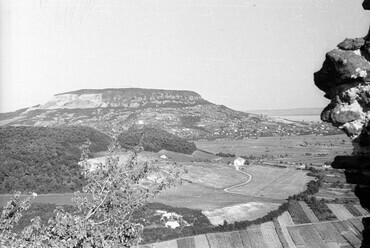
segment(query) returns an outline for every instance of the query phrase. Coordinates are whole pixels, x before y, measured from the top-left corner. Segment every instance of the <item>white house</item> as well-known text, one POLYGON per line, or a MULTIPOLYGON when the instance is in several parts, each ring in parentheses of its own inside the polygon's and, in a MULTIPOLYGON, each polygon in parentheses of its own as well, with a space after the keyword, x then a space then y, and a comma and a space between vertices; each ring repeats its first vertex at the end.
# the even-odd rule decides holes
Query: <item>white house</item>
POLYGON ((234 166, 241 166, 245 164, 246 160, 244 158, 240 157, 239 157, 235 159, 234 162, 234 166))

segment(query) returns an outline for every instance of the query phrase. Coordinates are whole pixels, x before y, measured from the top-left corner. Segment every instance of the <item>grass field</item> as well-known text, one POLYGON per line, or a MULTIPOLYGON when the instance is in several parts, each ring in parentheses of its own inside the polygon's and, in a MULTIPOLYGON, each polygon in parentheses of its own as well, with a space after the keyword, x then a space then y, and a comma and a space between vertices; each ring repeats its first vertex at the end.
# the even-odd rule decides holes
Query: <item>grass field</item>
POLYGON ((285 211, 287 212, 285 212, 281 215, 278 218, 278 220, 281 226, 287 226, 294 225, 294 223, 289 213, 289 212, 285 211))
POLYGON ((248 179, 246 175, 235 170, 234 167, 216 163, 205 163, 185 162, 182 163, 189 173, 183 176, 190 183, 186 183, 178 187, 171 189, 165 191, 154 201, 177 207, 183 207, 201 209, 213 224, 222 224, 224 219, 230 222, 246 220, 253 220, 260 217, 273 210, 289 196, 304 190, 311 177, 306 176, 306 172, 287 168, 283 169, 256 165, 247 166, 246 172, 252 175, 252 179, 247 185, 232 189, 231 193, 227 193, 222 189, 242 182, 248 179))
MULTIPOLYGON (((184 184, 175 188, 172 188, 162 192, 158 198, 152 200, 152 201, 174 206, 177 207, 184 207, 196 209, 209 210, 221 208, 234 205, 247 203, 252 202, 271 202, 272 200, 259 197, 247 196, 240 195, 227 193, 220 189, 205 186, 197 184, 185 183, 184 184)), ((280 203, 280 200, 275 200, 274 203, 280 203)))
POLYGON ((284 168, 270 167, 258 165, 246 165, 244 171, 252 175, 252 178, 250 182, 244 186, 234 189, 233 188, 233 192, 243 193, 243 194, 262 197, 278 199, 285 199, 294 194, 304 191, 306 184, 313 178, 307 176, 305 171, 298 170, 290 168, 284 168))
POLYGON ((315 197, 319 199, 334 200, 337 198, 340 200, 343 199, 349 199, 347 198, 357 199, 357 198, 354 193, 350 189, 346 189, 328 188, 320 188, 319 192, 315 194, 315 197))
POLYGON ((258 202, 250 202, 248 203, 235 205, 208 211, 202 211, 207 217, 213 225, 218 225, 223 224, 224 219, 225 220, 230 223, 237 221, 244 220, 252 220, 263 216, 267 213, 278 208, 279 204, 266 203, 258 202))
POLYGON ((328 243, 333 242, 337 242, 339 246, 340 245, 347 245, 347 241, 343 238, 335 227, 332 223, 316 223, 313 225, 323 240, 328 243))
POLYGON ((205 186, 215 188, 222 189, 234 184, 240 183, 246 180, 246 176, 241 173, 236 171, 234 167, 228 166, 226 164, 210 163, 206 163, 202 162, 196 163, 187 162, 182 164, 186 170, 189 172, 183 176, 183 178, 195 184, 199 184, 205 186))
POLYGON ((347 209, 344 205, 340 204, 326 204, 329 208, 334 214, 338 219, 339 220, 344 220, 349 219, 354 217, 347 209))
MULTIPOLYGON (((279 219, 280 215, 279 217, 273 220, 276 230, 277 233, 283 247, 284 248, 291 248, 295 247, 294 243, 291 237, 290 236, 286 226, 284 222, 281 218, 279 219)), ((283 212, 286 213, 288 212, 283 212)))
POLYGON ((225 153, 232 153, 237 155, 258 156, 266 155, 273 156, 285 156, 282 158, 276 158, 277 161, 281 160, 286 162, 322 164, 325 162, 333 160, 335 156, 349 154, 352 152, 352 146, 347 136, 343 134, 343 135, 318 136, 314 135, 295 136, 273 137, 263 137, 256 139, 247 139, 235 141, 227 140, 208 141, 204 140, 196 141, 196 146, 200 149, 216 153, 221 151, 225 153))
POLYGON ((261 230, 263 238, 267 245, 267 247, 276 248, 283 248, 281 244, 280 240, 274 226, 273 222, 268 222, 261 224, 261 230))
POLYGON ((326 248, 325 242, 322 240, 319 234, 315 228, 311 225, 307 225, 296 227, 299 231, 305 242, 307 248, 326 248))

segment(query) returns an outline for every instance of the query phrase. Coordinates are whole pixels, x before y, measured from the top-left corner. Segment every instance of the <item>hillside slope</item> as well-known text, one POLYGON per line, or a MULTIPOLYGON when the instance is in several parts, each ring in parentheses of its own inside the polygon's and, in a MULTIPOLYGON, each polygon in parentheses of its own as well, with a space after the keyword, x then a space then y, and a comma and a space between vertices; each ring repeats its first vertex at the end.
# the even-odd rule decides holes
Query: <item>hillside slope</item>
POLYGON ((26 191, 33 191, 38 193, 63 192, 72 192, 80 188, 83 181, 81 177, 81 168, 77 164, 80 158, 80 152, 79 147, 88 139, 91 141, 90 152, 106 151, 111 139, 106 135, 96 130, 86 127, 69 127, 59 128, 37 127, 0 127, 0 181, 2 182, 0 188, 0 193, 11 193, 15 190, 26 191))
POLYGON ((305 134, 318 132, 323 133, 334 130, 327 125, 304 123, 289 121, 281 121, 257 114, 250 114, 233 110, 222 105, 216 105, 205 100, 197 93, 190 91, 182 91, 129 88, 125 89, 80 90, 56 95, 47 103, 9 113, 0 113, 0 126, 17 125, 40 126, 89 126, 104 132, 110 132, 118 134, 132 126, 148 126, 157 127, 183 138, 192 139, 239 138, 278 135, 305 134))
POLYGON ((135 146, 139 145, 140 141, 145 151, 151 151, 158 152, 161 150, 166 150, 170 151, 183 153, 187 154, 191 154, 197 149, 194 143, 188 141, 184 139, 180 138, 175 135, 171 134, 164 130, 156 128, 148 127, 139 128, 131 128, 118 136, 118 140, 121 146, 125 148, 131 148, 135 146))

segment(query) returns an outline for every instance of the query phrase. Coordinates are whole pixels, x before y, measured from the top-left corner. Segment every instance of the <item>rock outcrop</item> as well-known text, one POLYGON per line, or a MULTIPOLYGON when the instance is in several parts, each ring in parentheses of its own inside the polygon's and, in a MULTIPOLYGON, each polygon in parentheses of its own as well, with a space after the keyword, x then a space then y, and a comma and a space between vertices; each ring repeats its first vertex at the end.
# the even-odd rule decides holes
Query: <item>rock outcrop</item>
POLYGON ((71 109, 102 108, 130 108, 157 107, 175 105, 193 106, 199 104, 210 103, 205 100, 197 93, 190 91, 164 90, 156 89, 123 88, 121 89, 86 89, 58 94, 53 97, 50 101, 42 105, 35 106, 32 110, 37 109, 71 109))
MULTIPOLYGON (((331 51, 326 54, 326 58, 320 71, 314 73, 314 80, 317 87, 325 92, 325 97, 331 99, 331 103, 324 109, 321 115, 322 120, 328 122, 341 129, 348 135, 352 142, 354 147, 352 156, 337 156, 332 164, 333 168, 345 169, 346 178, 348 183, 357 185, 355 191, 360 200, 361 205, 365 208, 370 209, 370 33, 364 37, 353 39, 346 39, 342 42, 338 44, 338 48, 331 51)), ((364 218, 363 223, 365 228, 363 232, 363 242, 361 247, 370 247, 370 218, 364 218)), ((370 11, 370 1, 363 1, 363 8, 370 11)))

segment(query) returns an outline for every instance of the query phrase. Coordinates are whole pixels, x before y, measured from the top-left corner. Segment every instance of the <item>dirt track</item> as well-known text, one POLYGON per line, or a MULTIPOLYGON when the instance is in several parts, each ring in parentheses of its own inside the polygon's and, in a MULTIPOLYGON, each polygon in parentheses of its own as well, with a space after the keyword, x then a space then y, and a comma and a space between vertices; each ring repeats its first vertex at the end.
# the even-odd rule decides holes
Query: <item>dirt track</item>
POLYGON ((235 194, 243 195, 245 194, 234 192, 230 192, 230 190, 243 186, 249 183, 252 179, 252 175, 242 171, 239 168, 239 166, 235 166, 235 169, 239 172, 248 176, 248 179, 244 182, 236 184, 237 185, 230 186, 224 189, 224 191, 228 193, 235 194))

